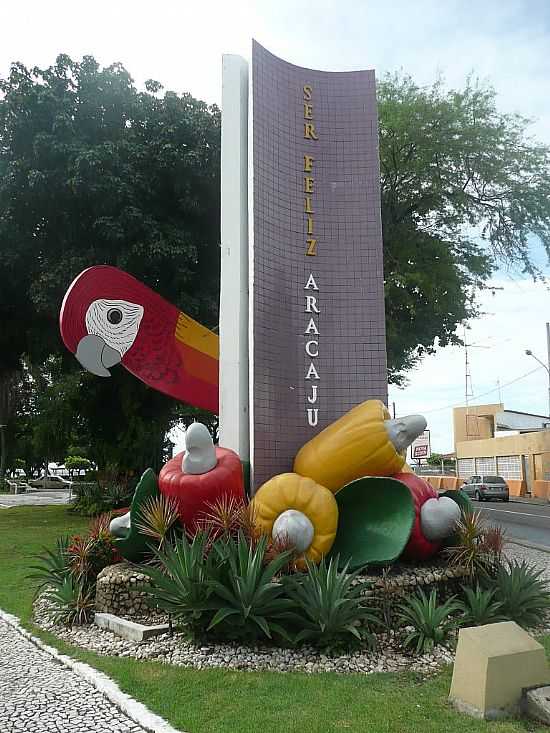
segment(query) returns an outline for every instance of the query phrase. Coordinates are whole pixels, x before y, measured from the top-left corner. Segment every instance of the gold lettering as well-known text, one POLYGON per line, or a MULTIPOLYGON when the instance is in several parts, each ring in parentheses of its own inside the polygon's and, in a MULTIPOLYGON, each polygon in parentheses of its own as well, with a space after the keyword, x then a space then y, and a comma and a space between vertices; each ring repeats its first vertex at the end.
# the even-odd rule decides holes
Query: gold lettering
POLYGON ((315 127, 314 123, 304 123, 304 138, 307 139, 318 140, 317 133, 316 135, 315 127))
POLYGON ((316 256, 316 252, 317 240, 313 238, 309 238, 311 239, 306 239, 307 248, 306 253, 307 256, 316 256))
POLYGON ((307 219, 307 233, 308 235, 312 235, 313 233, 313 218, 312 216, 308 216, 307 219))
POLYGON ((305 102, 304 103, 304 119, 308 119, 309 120, 313 119, 313 105, 309 103, 305 102))
POLYGON ((309 194, 314 192, 313 191, 314 181, 313 177, 308 176, 304 176, 304 192, 309 194))
POLYGON ((305 101, 310 101, 312 98, 312 87, 309 85, 304 85, 303 89, 304 97, 305 101))
POLYGON ((308 214, 313 214, 314 212, 311 207, 312 207, 312 197, 307 195, 304 199, 304 206, 305 204, 304 212, 308 214))
POLYGON ((312 156, 308 155, 304 155, 304 172, 312 172, 314 159, 312 156))

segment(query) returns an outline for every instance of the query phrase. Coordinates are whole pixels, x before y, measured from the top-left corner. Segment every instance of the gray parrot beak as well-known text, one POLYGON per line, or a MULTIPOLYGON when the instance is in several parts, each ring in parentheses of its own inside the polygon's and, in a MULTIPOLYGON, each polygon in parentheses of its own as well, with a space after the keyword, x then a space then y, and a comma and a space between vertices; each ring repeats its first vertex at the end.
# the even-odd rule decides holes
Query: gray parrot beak
POLYGON ((81 365, 87 370, 96 376, 107 377, 111 376, 108 369, 121 362, 122 356, 118 351, 107 345, 101 337, 96 335, 91 334, 84 337, 79 342, 75 356, 81 365))

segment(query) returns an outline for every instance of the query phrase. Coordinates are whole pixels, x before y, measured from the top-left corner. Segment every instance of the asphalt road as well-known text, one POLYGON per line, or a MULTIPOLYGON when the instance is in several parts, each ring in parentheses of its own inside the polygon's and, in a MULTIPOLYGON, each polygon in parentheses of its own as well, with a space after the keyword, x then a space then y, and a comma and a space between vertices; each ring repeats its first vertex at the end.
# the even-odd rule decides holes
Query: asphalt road
POLYGON ((510 539, 523 540, 550 547, 550 505, 540 505, 521 502, 516 502, 512 499, 507 503, 497 501, 485 502, 473 502, 481 511, 483 516, 488 522, 502 526, 506 531, 506 536, 510 539))

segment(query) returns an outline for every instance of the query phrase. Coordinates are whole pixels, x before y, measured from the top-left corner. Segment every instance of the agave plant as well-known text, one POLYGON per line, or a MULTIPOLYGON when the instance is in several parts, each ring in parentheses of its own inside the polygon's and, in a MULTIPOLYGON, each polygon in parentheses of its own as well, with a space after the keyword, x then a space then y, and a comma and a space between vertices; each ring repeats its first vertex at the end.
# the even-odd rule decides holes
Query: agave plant
POLYGON ((209 600, 212 590, 208 583, 211 578, 211 561, 205 553, 208 536, 204 533, 198 532, 191 542, 184 534, 172 545, 168 544, 161 550, 155 551, 157 566, 141 566, 139 570, 150 578, 151 584, 141 588, 148 594, 148 602, 151 607, 163 610, 180 621, 192 632, 204 631, 212 615, 209 600))
POLYGON ((216 541, 213 546, 215 574, 209 585, 212 591, 212 601, 216 611, 208 627, 231 637, 249 637, 256 638, 260 632, 266 637, 271 639, 274 633, 290 641, 289 634, 279 622, 296 618, 292 611, 294 604, 285 594, 285 587, 276 577, 291 556, 291 551, 283 552, 264 565, 268 537, 261 536, 255 544, 249 543, 241 530, 236 539, 232 537, 216 541))
POLYGON ((136 523, 136 528, 157 542, 157 547, 160 551, 166 546, 169 539, 170 539, 172 530, 178 519, 178 508, 174 499, 160 494, 157 496, 150 497, 143 503, 139 513, 139 519, 136 523))
POLYGON ((524 561, 520 562, 509 561, 504 565, 500 566, 492 582, 496 600, 502 604, 502 613, 504 617, 517 623, 526 628, 539 624, 545 611, 550 607, 550 594, 548 590, 548 583, 541 579, 542 570, 537 570, 524 561))
POLYGON ((68 548, 69 544, 69 538, 65 536, 57 538, 55 550, 51 550, 44 548, 42 553, 34 556, 38 563, 30 566, 30 568, 33 572, 29 573, 28 578, 39 581, 36 590, 36 596, 46 587, 58 587, 64 580, 70 572, 68 548))
POLYGON ((454 597, 441 604, 438 603, 436 590, 432 590, 428 598, 422 589, 398 607, 398 617, 403 627, 414 627, 406 636, 403 643, 405 648, 412 648, 417 654, 431 651, 435 645, 443 643, 457 626, 457 621, 452 618, 452 614, 461 609, 454 597))
POLYGON ((474 589, 470 587, 461 586, 465 597, 463 601, 459 601, 463 614, 461 621, 461 625, 466 626, 479 626, 493 623, 505 620, 502 610, 503 604, 499 601, 495 600, 495 589, 484 590, 478 586, 474 589))
POLYGON ((65 576, 60 583, 46 591, 55 609, 53 617, 56 622, 71 626, 75 624, 83 624, 89 621, 94 608, 95 592, 95 586, 86 584, 69 574, 65 576))
POLYGON ((321 645, 326 645, 343 640, 351 636, 366 642, 368 646, 374 646, 375 637, 368 628, 381 623, 379 615, 366 605, 362 593, 363 588, 361 584, 353 584, 358 572, 348 573, 348 565, 339 571, 337 558, 331 558, 328 563, 323 559, 318 566, 307 562, 307 572, 287 579, 289 597, 293 600, 302 617, 301 624, 302 628, 294 638, 295 643, 308 640, 312 640, 321 645))

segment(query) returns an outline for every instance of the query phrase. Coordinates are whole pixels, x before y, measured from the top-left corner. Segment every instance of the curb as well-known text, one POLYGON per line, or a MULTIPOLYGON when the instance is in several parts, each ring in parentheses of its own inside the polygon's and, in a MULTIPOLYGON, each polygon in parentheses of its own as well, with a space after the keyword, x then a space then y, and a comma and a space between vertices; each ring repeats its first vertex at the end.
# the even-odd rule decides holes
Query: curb
POLYGON ((95 688, 133 722, 141 727, 149 733, 185 733, 174 728, 159 716, 153 713, 144 705, 123 692, 120 688, 111 678, 87 664, 73 659, 60 653, 54 648, 46 644, 39 639, 33 636, 21 626, 18 618, 0 609, 0 618, 22 636, 63 665, 68 668, 95 688))
POLYGON ((506 540, 507 544, 514 544, 525 547, 530 549, 534 549, 545 553, 550 554, 550 546, 547 546, 535 543, 530 542, 525 540, 511 538, 506 540))

